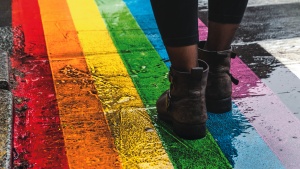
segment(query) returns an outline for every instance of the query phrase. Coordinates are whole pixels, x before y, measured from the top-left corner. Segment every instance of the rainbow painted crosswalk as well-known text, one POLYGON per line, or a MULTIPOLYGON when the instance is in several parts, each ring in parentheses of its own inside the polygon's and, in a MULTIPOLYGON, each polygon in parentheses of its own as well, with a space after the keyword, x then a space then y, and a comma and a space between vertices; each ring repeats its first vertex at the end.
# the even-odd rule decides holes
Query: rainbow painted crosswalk
MULTIPOLYGON (((300 64, 298 39, 292 39, 294 48, 285 43, 286 47, 294 49, 294 55, 280 55, 280 51, 269 46, 284 45, 281 40, 273 40, 239 44, 235 43, 241 56, 232 60, 232 72, 240 81, 239 86, 233 86, 233 111, 219 115, 209 113, 208 134, 203 140, 185 140, 176 136, 169 125, 157 119, 155 103, 160 94, 169 87, 167 76, 170 63, 156 26, 149 0, 21 0, 6 0, 11 6, 11 15, 10 28, 12 34, 10 59, 14 81, 12 91, 15 97, 13 146, 14 166, 22 168, 126 168, 130 169, 139 168, 179 168, 193 169, 200 168, 237 168, 241 169, 264 168, 299 168, 300 136, 300 121, 296 111, 300 112, 299 107, 291 107, 281 93, 274 88, 272 79, 264 78, 255 71, 256 67, 245 61, 246 52, 242 52, 254 44, 269 52, 269 57, 276 59, 276 63, 290 76, 295 79, 293 83, 294 99, 300 101, 299 70, 295 64, 300 64)), ((199 40, 206 40, 207 28, 200 16, 199 23, 199 40)), ((260 63, 262 56, 250 52, 250 56, 260 63)))

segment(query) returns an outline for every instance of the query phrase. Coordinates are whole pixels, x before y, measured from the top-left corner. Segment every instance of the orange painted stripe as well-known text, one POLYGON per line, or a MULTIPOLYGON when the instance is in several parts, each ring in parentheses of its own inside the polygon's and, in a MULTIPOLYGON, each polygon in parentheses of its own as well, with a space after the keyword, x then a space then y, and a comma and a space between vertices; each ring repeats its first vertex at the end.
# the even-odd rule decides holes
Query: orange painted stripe
POLYGON ((63 130, 67 153, 68 160, 70 168, 120 168, 121 165, 118 154, 116 151, 113 139, 103 112, 103 110, 95 89, 93 80, 86 64, 73 22, 66 1, 62 0, 39 0, 40 8, 46 43, 56 91, 60 116, 63 130))

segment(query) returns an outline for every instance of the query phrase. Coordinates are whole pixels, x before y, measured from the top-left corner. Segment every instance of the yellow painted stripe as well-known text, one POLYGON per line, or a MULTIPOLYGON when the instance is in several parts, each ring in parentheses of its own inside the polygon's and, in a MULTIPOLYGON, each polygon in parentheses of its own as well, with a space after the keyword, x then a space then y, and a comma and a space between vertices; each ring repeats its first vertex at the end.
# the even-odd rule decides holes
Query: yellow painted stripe
MULTIPOLYGON (((70 168, 121 168, 119 157, 114 145, 114 141, 109 129, 103 110, 93 83, 94 81, 90 74, 78 39, 77 32, 74 26, 67 4, 65 0, 39 0, 42 21, 49 58, 52 71, 59 109, 59 113, 62 125, 68 160, 70 168)), ((80 5, 83 7, 86 5, 80 5)))
POLYGON ((78 32, 78 36, 84 52, 89 68, 93 75, 98 92, 105 109, 105 112, 115 139, 116 146, 120 154, 122 162, 122 166, 125 168, 173 168, 173 167, 164 149, 157 133, 149 117, 129 75, 113 43, 103 20, 93 0, 67 0, 75 26, 78 32))

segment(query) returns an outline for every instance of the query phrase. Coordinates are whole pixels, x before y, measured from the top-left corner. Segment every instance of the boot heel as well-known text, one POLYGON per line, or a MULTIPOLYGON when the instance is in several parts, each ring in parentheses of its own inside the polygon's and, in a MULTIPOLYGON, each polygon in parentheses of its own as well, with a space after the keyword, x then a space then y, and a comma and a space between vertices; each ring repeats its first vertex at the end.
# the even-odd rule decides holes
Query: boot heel
POLYGON ((214 100, 206 99, 206 103, 207 111, 213 113, 219 114, 228 112, 232 110, 232 101, 231 97, 228 98, 220 100, 214 100))
POLYGON ((206 127, 205 123, 196 125, 192 125, 186 124, 175 122, 173 120, 173 129, 176 134, 180 137, 184 139, 186 139, 191 140, 204 138, 206 135, 206 127))

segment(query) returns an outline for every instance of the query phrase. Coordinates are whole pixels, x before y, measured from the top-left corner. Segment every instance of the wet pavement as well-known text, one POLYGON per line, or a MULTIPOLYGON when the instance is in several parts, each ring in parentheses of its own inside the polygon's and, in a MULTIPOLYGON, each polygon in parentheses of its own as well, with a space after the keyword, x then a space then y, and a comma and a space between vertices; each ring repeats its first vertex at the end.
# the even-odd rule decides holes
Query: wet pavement
POLYGON ((1 98, 0 99, 0 132, 1 130, 0 139, 1 139, 0 144, 0 151, 1 149, 0 158, 0 167, 3 168, 10 168, 12 165, 12 120, 13 116, 12 111, 13 104, 12 99, 12 95, 9 91, 0 89, 1 98))
MULTIPOLYGON (((185 140, 177 137, 169 125, 157 119, 155 103, 160 94, 168 88, 167 74, 170 63, 156 26, 149 0, 58 0, 20 1, 2 0, 0 4, 0 48, 1 54, 0 97, 0 168, 186 168, 236 168, 240 169, 265 168, 299 168, 300 153, 300 49, 299 20, 300 1, 250 1, 242 24, 236 35, 233 46, 239 57, 232 60, 232 74, 240 80, 240 85, 233 85, 233 111, 219 115, 209 113, 208 134, 203 140, 185 140), (8 60, 4 60, 4 56, 9 56, 8 60)), ((199 40, 205 40, 207 35, 207 3, 199 0, 199 40)))

